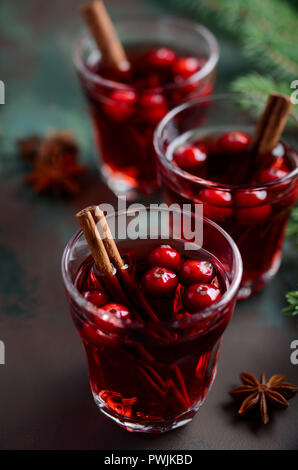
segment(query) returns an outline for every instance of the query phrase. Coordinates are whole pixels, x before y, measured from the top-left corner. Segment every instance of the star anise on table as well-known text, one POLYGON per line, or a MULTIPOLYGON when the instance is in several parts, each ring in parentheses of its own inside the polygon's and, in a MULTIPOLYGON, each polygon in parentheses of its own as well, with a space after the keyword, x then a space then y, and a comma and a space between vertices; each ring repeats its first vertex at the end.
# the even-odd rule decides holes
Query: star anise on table
POLYGON ((231 396, 237 400, 243 401, 238 413, 243 416, 259 404, 261 417, 263 424, 269 423, 268 404, 276 408, 286 408, 289 404, 287 400, 293 397, 298 391, 298 387, 283 380, 286 378, 282 375, 275 374, 266 382, 265 374, 263 371, 259 382, 256 377, 249 373, 241 373, 240 375, 243 385, 233 389, 229 392, 231 396))
POLYGON ((78 147, 74 137, 69 131, 60 131, 50 133, 43 138, 36 135, 27 137, 18 141, 19 150, 22 156, 33 163, 33 169, 25 178, 25 182, 31 184, 35 192, 40 193, 50 193, 59 196, 64 194, 75 195, 80 191, 79 179, 85 172, 85 168, 78 163, 78 147))

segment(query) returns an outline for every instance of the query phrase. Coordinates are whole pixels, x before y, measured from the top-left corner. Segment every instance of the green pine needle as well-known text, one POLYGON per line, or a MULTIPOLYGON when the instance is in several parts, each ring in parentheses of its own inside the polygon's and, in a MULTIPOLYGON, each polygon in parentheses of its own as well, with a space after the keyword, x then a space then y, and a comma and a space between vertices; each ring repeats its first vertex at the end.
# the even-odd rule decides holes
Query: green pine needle
MULTIPOLYGON (((254 104, 249 100, 240 100, 243 107, 252 111, 254 116, 259 116, 264 107, 264 103, 271 92, 274 91, 289 95, 294 91, 289 86, 287 82, 276 83, 273 79, 255 72, 253 72, 235 79, 231 86, 231 90, 242 95, 248 95, 256 99, 254 104)), ((298 116, 298 105, 296 104, 292 106, 292 112, 298 116)))
POLYGON ((285 297, 289 305, 283 309, 283 312, 287 315, 294 316, 298 315, 298 290, 294 291, 292 291, 287 293, 285 297))
POLYGON ((204 2, 195 0, 167 0, 172 4, 197 18, 212 16, 219 27, 238 37, 244 47, 245 52, 251 57, 254 63, 258 63, 262 70, 268 69, 277 78, 294 79, 298 74, 298 50, 296 46, 298 37, 297 29, 298 13, 294 6, 284 1, 276 0, 252 0, 248 1, 232 0, 204 0, 204 2))
POLYGON ((279 82, 286 81, 288 85, 286 93, 289 94, 289 85, 298 75, 298 50, 296 46, 298 39, 298 31, 297 27, 298 21, 297 0, 290 2, 275 0, 252 0, 246 1, 242 0, 167 0, 167 1, 193 18, 213 24, 219 29, 229 34, 239 41, 246 56, 259 71, 268 74, 279 82))
POLYGON ((298 76, 298 49, 292 45, 297 42, 298 37, 297 28, 297 12, 289 5, 285 2, 281 2, 278 0, 251 0, 246 3, 244 14, 245 16, 243 27, 243 33, 242 42, 246 53, 260 69, 270 73, 278 80, 291 80, 298 76))

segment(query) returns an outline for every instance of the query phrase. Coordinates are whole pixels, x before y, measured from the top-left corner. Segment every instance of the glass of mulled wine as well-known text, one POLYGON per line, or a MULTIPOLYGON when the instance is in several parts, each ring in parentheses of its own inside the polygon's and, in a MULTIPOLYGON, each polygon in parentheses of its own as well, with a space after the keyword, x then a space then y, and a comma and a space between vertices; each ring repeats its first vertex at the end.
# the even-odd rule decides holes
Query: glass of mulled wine
POLYGON ((194 100, 171 111, 158 126, 155 136, 155 148, 158 155, 157 164, 165 200, 169 203, 203 203, 203 214, 218 223, 230 234, 237 244, 243 259, 243 277, 238 298, 246 298, 259 289, 274 276, 280 266, 283 237, 288 219, 297 197, 297 154, 294 149, 297 144, 297 119, 291 115, 283 135, 283 141, 278 143, 272 152, 262 155, 255 154, 250 143, 251 137, 256 125, 258 112, 247 111, 257 106, 254 100, 233 95, 218 95, 211 98, 194 100))
POLYGON ((95 141, 101 156, 100 170, 110 188, 118 195, 123 194, 133 200, 140 194, 149 194, 157 187, 156 172, 154 163, 153 134, 154 128, 170 109, 192 98, 208 96, 212 93, 218 56, 217 42, 212 34, 203 26, 189 21, 182 21, 177 19, 123 21, 115 25, 120 39, 123 44, 131 66, 128 71, 118 72, 106 66, 101 60, 101 55, 88 35, 80 40, 75 50, 74 61, 83 89, 88 101, 93 124, 95 141))
MULTIPOLYGON (((154 209, 129 210, 116 214, 117 218, 126 224, 128 232, 142 220, 142 228, 146 219, 150 228, 150 234, 155 233, 155 238, 149 238, 123 238, 123 225, 121 239, 114 237, 137 294, 128 298, 126 305, 105 285, 105 279, 100 276, 83 234, 79 232, 70 240, 64 251, 62 262, 62 273, 72 316, 86 351, 89 369, 91 389, 95 402, 102 412, 127 430, 154 433, 160 433, 183 425, 190 421, 201 405, 214 379, 222 335, 232 316, 242 275, 242 263, 239 250, 229 235, 213 222, 187 211, 171 210, 158 207, 154 209), (196 227, 196 233, 203 230, 203 243, 198 245, 191 236, 183 235, 185 226, 196 227), (148 317, 148 308, 154 313, 148 317), (136 298, 143 301, 136 304, 136 298), (186 239, 192 244, 185 244, 186 239)), ((114 275, 122 282, 122 273, 116 271, 114 275)), ((110 223, 109 215, 106 220, 110 223)))

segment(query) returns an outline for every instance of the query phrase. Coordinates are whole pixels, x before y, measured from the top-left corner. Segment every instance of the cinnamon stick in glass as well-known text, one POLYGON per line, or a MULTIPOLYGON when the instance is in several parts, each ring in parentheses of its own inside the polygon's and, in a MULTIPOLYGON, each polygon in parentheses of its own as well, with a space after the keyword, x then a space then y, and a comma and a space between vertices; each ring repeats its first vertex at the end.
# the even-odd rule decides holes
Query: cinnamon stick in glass
POLYGON ((120 300, 124 305, 128 305, 128 301, 115 274, 109 258, 94 221, 90 208, 85 208, 76 214, 76 218, 81 226, 89 247, 94 259, 97 268, 102 277, 103 282, 112 296, 120 300))
POLYGON ((258 121, 255 131, 252 137, 252 145, 255 151, 260 154, 268 153, 272 151, 279 141, 287 121, 291 107, 291 102, 290 97, 279 93, 272 92, 269 96, 267 100, 266 106, 261 116, 258 121))
POLYGON ((120 71, 127 71, 130 67, 125 51, 117 35, 112 22, 103 2, 100 0, 95 0, 90 3, 82 6, 81 11, 83 17, 95 41, 97 46, 101 53, 103 62, 120 71))
POLYGON ((91 206, 91 210, 95 223, 99 225, 100 234, 107 253, 110 259, 111 260, 120 276, 123 283, 135 305, 135 308, 145 313, 146 317, 155 322, 159 322, 158 318, 140 291, 129 273, 119 252, 116 244, 105 218, 104 213, 100 210, 98 206, 91 206))
MULTIPOLYGON (((144 298, 126 269, 103 213, 98 206, 89 206, 76 214, 76 218, 81 226, 97 268, 102 277, 104 283, 111 295, 115 297, 118 303, 118 299, 130 308, 130 300, 133 298, 146 312, 153 321, 158 322, 160 321, 144 298), (111 260, 117 271, 124 273, 123 280, 130 295, 128 299, 123 291, 112 265, 111 260), (100 232, 98 231, 97 224, 99 224, 100 232)), ((140 348, 136 358, 139 370, 161 396, 167 393, 167 389, 172 392, 176 400, 185 407, 189 406, 190 402, 184 382, 183 377, 178 366, 171 366, 171 373, 172 377, 167 384, 162 378, 147 362, 143 362, 142 359, 151 360, 154 358, 147 352, 145 348, 140 348)), ((166 330, 162 330, 162 336, 169 340, 173 338, 170 332, 166 330)))

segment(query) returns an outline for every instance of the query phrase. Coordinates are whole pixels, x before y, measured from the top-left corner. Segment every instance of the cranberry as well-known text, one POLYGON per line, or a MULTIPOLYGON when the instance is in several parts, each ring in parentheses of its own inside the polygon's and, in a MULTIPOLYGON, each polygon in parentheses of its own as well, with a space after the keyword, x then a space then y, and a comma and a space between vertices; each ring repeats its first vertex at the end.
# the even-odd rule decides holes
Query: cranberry
POLYGON ((219 190, 205 189, 200 191, 200 198, 206 203, 218 206, 227 206, 231 205, 232 201, 232 197, 230 192, 219 190))
POLYGON ((250 143, 250 139, 247 135, 243 133, 238 131, 233 131, 235 132, 229 132, 225 134, 219 139, 219 143, 223 150, 227 151, 228 152, 238 152, 247 149, 250 143))
POLYGON ((232 216, 233 212, 233 210, 229 208, 219 207, 213 206, 208 204, 204 204, 203 209, 203 215, 208 218, 219 223, 223 223, 227 219, 232 216))
MULTIPOLYGON (((101 335, 103 340, 106 335, 100 331, 103 331, 112 333, 117 331, 123 324, 128 325, 132 322, 131 314, 127 307, 116 303, 107 303, 106 305, 102 306, 100 311, 98 313, 91 315, 93 321, 98 328, 97 335, 101 335), (105 313, 101 312, 107 312, 105 313)), ((112 338, 109 339, 112 340, 112 338)))
POLYGON ((131 314, 129 310, 125 306, 115 303, 108 303, 101 309, 105 311, 112 315, 117 319, 119 320, 123 320, 127 321, 127 320, 131 321, 131 314))
POLYGON ((172 65, 176 59, 176 55, 174 51, 172 49, 165 47, 160 47, 152 50, 147 54, 145 60, 147 60, 148 64, 154 67, 167 67, 172 65))
POLYGON ((243 225, 260 224, 264 222, 267 219, 271 212, 271 205, 267 204, 259 206, 248 208, 244 208, 236 209, 235 213, 237 218, 238 222, 243 225))
POLYGON ((265 202, 267 198, 267 191, 263 190, 256 191, 242 191, 236 194, 236 202, 239 207, 236 211, 237 218, 240 223, 245 225, 262 223, 268 217, 271 212, 271 205, 267 204, 260 205, 260 203, 265 202), (241 208, 246 207, 248 208, 241 208))
POLYGON ((94 328, 94 327, 86 323, 82 326, 81 333, 82 338, 85 342, 90 343, 99 347, 100 345, 100 339, 99 330, 94 328))
POLYGON ((188 260, 183 263, 179 273, 179 278, 181 283, 186 286, 197 283, 203 282, 207 283, 211 281, 214 274, 214 270, 213 266, 210 262, 206 261, 192 260, 188 260))
POLYGON ((278 142, 272 151, 272 155, 276 158, 284 158, 286 154, 286 150, 285 146, 282 142, 278 142))
POLYGON ((230 193, 225 191, 217 190, 206 189, 200 191, 200 198, 204 204, 203 209, 203 215, 209 218, 218 222, 222 222, 232 215, 233 211, 231 207, 224 207, 232 204, 232 197, 230 193))
POLYGON ((143 277, 142 283, 143 287, 147 294, 154 297, 160 297, 167 296, 172 293, 175 289, 177 285, 177 278, 176 274, 172 271, 166 268, 162 267, 155 267, 148 270, 143 277))
POLYGON ((256 206, 261 203, 265 201, 267 198, 267 191, 263 190, 255 191, 251 190, 251 191, 247 190, 249 191, 242 191, 236 194, 236 200, 237 206, 241 206, 246 207, 256 206))
POLYGON ((195 145, 188 145, 182 146, 177 148, 174 154, 174 162, 183 170, 191 172, 195 172, 196 171, 203 166, 207 159, 207 150, 205 144, 199 143, 195 145))
MULTIPOLYGON (((257 171, 257 176, 263 174, 267 180, 268 176, 268 170, 273 171, 274 174, 277 170, 281 170, 288 171, 286 160, 286 149, 283 143, 279 142, 272 151, 268 152, 262 154, 257 156, 258 157, 257 161, 258 165, 256 169, 257 171)), ((271 180, 270 175, 269 180, 271 180)))
POLYGON ((288 171, 272 167, 269 168, 264 170, 263 170, 259 173, 258 178, 257 177, 259 183, 265 183, 273 181, 276 181, 282 178, 288 174, 288 171))
POLYGON ((118 337, 112 332, 117 331, 115 328, 111 330, 109 335, 104 333, 99 329, 86 323, 82 326, 81 333, 82 338, 85 342, 90 343, 97 347, 104 347, 113 348, 113 349, 118 347, 118 337))
MULTIPOLYGON (((160 86, 161 86, 161 79, 160 74, 154 73, 150 73, 147 78, 147 87, 150 88, 156 88, 160 86)), ((142 87, 145 88, 145 85, 142 87)))
MULTIPOLYGON (((287 151, 285 145, 281 142, 279 142, 272 151, 267 158, 267 161, 269 161, 269 165, 266 166, 269 167, 273 170, 273 173, 277 171, 277 170, 281 170, 287 173, 288 173, 287 160, 286 155, 287 151)), ((266 168, 265 164, 262 168, 266 168)), ((283 175, 280 173, 282 178, 283 175)))
POLYGON ((93 304, 98 307, 100 307, 107 303, 110 300, 108 295, 104 290, 94 289, 92 290, 87 291, 83 294, 85 299, 93 304))
POLYGON ((202 67, 202 63, 201 60, 195 57, 181 57, 176 60, 174 64, 173 69, 174 74, 178 76, 183 77, 183 79, 187 79, 188 78, 195 73, 202 67))
POLYGON ((203 283, 198 284, 194 284, 187 288, 184 293, 183 297, 183 301, 186 309, 191 312, 195 312, 208 307, 220 299, 221 295, 221 291, 217 288, 203 283))
POLYGON ((167 268, 175 271, 179 266, 181 258, 179 253, 169 245, 162 245, 151 252, 149 256, 149 262, 151 266, 158 266, 167 268))
POLYGON ((166 99, 162 94, 154 93, 144 93, 140 99, 140 103, 142 115, 146 120, 152 122, 150 123, 156 124, 165 116, 168 110, 167 105, 166 99))
POLYGON ((132 90, 115 90, 110 93, 109 99, 104 105, 105 112, 114 119, 120 121, 124 120, 132 114, 134 110, 132 105, 136 102, 136 93, 132 90))
POLYGON ((199 84, 199 80, 192 80, 188 82, 185 82, 186 78, 180 75, 176 75, 174 78, 174 83, 178 85, 177 90, 172 95, 172 99, 177 102, 185 99, 185 97, 194 92, 198 89, 199 84))

